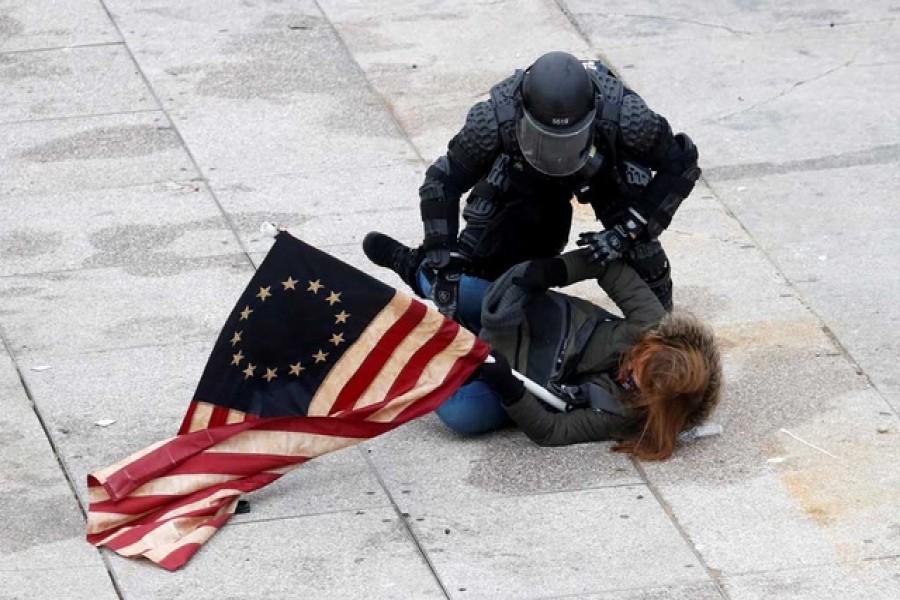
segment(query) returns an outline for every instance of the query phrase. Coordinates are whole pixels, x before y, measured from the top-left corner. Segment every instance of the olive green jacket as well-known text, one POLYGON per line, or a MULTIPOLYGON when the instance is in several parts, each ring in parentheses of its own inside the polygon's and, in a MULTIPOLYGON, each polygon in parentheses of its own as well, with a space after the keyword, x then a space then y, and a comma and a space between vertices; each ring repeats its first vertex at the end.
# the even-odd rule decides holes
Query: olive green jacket
MULTIPOLYGON (((625 392, 614 379, 622 353, 636 342, 645 330, 659 325, 666 313, 652 291, 630 266, 621 261, 613 261, 604 268, 593 266, 580 250, 563 255, 568 277, 566 285, 595 276, 600 285, 622 312, 624 318, 613 315, 585 300, 552 291, 535 294, 525 300, 520 322, 515 326, 496 329, 486 326, 479 335, 508 358, 512 367, 540 384, 579 384, 590 381, 603 388, 619 401, 625 392)), ((581 408, 566 412, 553 412, 527 391, 521 400, 506 407, 508 414, 530 439, 543 446, 554 446, 622 438, 634 433, 640 422, 640 416, 631 408, 620 403, 616 410, 581 408)), ((496 285, 508 285, 509 278, 500 277, 496 285)))

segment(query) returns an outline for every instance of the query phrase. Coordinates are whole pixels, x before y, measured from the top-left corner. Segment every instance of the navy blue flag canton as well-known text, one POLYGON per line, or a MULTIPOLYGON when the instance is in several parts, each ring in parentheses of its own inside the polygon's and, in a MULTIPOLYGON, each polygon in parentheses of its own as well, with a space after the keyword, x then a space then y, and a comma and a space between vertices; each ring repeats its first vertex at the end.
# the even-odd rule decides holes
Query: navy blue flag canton
POLYGON ((254 275, 223 328, 196 390, 194 399, 261 417, 306 414, 311 399, 329 370, 394 296, 395 290, 349 265, 285 233, 279 233, 274 245, 254 275))

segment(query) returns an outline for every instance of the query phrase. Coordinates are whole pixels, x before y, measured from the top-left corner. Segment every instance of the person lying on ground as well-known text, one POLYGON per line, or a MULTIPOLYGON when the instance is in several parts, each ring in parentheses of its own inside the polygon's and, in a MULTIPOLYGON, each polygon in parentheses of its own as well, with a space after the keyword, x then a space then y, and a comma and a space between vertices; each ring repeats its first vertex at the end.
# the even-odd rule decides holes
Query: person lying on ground
POLYGON ((491 284, 483 302, 481 338, 493 345, 496 362, 483 365, 472 380, 435 411, 442 422, 457 432, 473 436, 514 424, 540 446, 556 446, 596 441, 619 440, 612 448, 648 460, 667 459, 674 451, 679 433, 705 420, 719 401, 722 384, 721 358, 712 328, 685 310, 667 312, 646 282, 623 260, 613 260, 600 268, 578 249, 558 257, 518 264, 491 284), (619 317, 590 302, 548 289, 594 277, 623 314, 619 317), (512 367, 569 402, 571 409, 564 412, 551 410, 527 391, 521 381, 510 372, 512 367))

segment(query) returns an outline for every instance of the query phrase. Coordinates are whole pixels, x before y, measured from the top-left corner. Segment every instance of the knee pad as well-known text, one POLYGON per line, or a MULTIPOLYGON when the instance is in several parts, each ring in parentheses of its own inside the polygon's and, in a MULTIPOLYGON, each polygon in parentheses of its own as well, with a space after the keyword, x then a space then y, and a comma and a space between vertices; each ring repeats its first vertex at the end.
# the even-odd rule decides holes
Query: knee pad
POLYGON ((632 267, 643 279, 649 283, 662 278, 668 275, 670 271, 667 255, 658 240, 652 240, 650 241, 636 244, 630 248, 626 254, 627 261, 632 267))
POLYGON ((673 283, 671 277, 669 276, 661 280, 651 283, 648 282, 649 287, 665 310, 670 313, 673 308, 673 283))

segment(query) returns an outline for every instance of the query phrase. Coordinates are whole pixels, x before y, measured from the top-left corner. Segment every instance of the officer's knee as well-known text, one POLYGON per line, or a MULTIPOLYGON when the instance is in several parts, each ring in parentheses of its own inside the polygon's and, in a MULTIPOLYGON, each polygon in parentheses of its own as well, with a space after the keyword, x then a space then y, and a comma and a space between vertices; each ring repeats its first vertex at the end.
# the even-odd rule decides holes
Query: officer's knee
POLYGON ((627 253, 627 260, 638 274, 648 285, 666 310, 670 311, 673 306, 673 285, 671 275, 671 269, 666 253, 657 239, 636 245, 627 253))
POLYGON ((670 268, 667 256, 659 241, 654 239, 652 241, 640 243, 635 245, 627 252, 626 257, 627 261, 632 267, 645 281, 650 282, 664 278, 670 273, 670 268))

